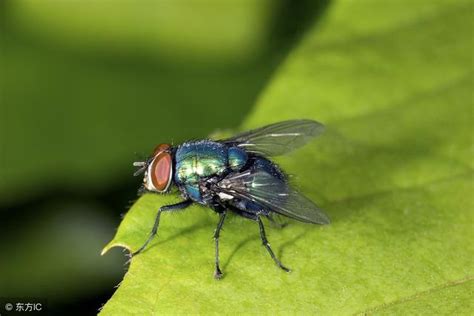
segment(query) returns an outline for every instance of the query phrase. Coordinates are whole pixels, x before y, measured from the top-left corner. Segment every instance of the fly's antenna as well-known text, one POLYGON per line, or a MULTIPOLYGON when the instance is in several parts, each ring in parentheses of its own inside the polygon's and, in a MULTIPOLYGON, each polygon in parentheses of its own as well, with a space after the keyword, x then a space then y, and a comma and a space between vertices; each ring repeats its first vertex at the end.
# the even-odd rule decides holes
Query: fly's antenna
POLYGON ((138 161, 140 162, 134 162, 133 165, 135 167, 139 167, 139 169, 134 172, 133 176, 137 176, 141 174, 146 170, 147 166, 147 162, 143 161, 138 161))

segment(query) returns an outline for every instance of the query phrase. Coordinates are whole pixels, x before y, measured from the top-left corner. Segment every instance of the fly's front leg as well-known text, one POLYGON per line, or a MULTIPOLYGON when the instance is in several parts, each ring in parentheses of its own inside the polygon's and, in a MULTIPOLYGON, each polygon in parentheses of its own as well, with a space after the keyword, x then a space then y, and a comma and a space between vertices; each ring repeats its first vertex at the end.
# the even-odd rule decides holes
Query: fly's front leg
POLYGON ((287 272, 290 272, 291 270, 284 266, 280 261, 275 255, 271 248, 269 243, 266 237, 266 235, 263 223, 260 217, 260 216, 257 215, 257 219, 256 219, 259 225, 260 230, 260 234, 262 242, 262 243, 265 247, 276 264, 282 269, 287 272))
POLYGON ((154 225, 148 238, 142 246, 136 251, 132 253, 132 257, 137 255, 143 251, 152 239, 156 236, 158 229, 160 221, 160 218, 161 212, 170 211, 174 211, 181 210, 187 207, 192 204, 192 200, 186 200, 176 204, 163 206, 159 209, 155 219, 154 225))
POLYGON ((214 235, 215 245, 215 269, 214 278, 217 279, 221 279, 223 275, 223 274, 219 266, 219 240, 220 232, 223 226, 226 215, 226 211, 224 210, 220 215, 219 221, 216 228, 214 235))

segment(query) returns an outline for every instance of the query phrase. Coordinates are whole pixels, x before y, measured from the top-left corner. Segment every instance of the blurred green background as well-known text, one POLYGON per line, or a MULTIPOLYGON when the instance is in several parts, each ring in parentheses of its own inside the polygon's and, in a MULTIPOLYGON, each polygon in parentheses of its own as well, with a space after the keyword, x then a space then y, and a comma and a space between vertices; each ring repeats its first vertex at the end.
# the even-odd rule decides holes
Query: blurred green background
POLYGON ((125 0, 113 1, 1 0, 0 5, 0 237, 3 254, 0 261, 0 297, 45 297, 53 314, 95 314, 100 306, 106 302, 122 279, 126 266, 126 257, 117 249, 104 258, 99 256, 100 250, 114 234, 123 214, 135 199, 140 179, 131 177, 131 163, 138 157, 145 155, 158 143, 204 137, 218 129, 235 129, 249 111, 276 68, 308 28, 322 19, 331 6, 329 1, 252 0, 214 1, 175 1, 125 0))

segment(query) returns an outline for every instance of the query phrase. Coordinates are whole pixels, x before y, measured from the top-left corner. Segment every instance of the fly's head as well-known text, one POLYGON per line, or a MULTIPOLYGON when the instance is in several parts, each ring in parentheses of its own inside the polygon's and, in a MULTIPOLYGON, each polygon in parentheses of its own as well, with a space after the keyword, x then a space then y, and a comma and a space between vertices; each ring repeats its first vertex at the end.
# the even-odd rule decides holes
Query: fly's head
POLYGON ((144 188, 148 191, 163 193, 167 192, 171 184, 173 175, 173 161, 171 153, 171 146, 168 144, 160 144, 155 149, 151 157, 145 161, 134 162, 134 166, 140 168, 133 174, 136 176, 142 173, 144 174, 144 188))

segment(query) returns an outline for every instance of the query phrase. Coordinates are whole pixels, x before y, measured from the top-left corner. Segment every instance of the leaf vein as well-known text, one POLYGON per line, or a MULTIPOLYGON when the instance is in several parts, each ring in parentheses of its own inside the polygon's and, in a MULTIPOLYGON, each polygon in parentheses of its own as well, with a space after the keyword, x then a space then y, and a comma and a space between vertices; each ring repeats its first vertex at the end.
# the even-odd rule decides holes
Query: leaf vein
POLYGON ((465 284, 474 280, 474 275, 469 275, 464 278, 459 280, 449 281, 443 284, 434 287, 409 296, 404 297, 388 303, 379 305, 368 309, 362 312, 357 313, 354 315, 365 315, 380 311, 389 307, 397 305, 416 300, 424 296, 429 295, 435 292, 451 287, 453 287, 465 284))

